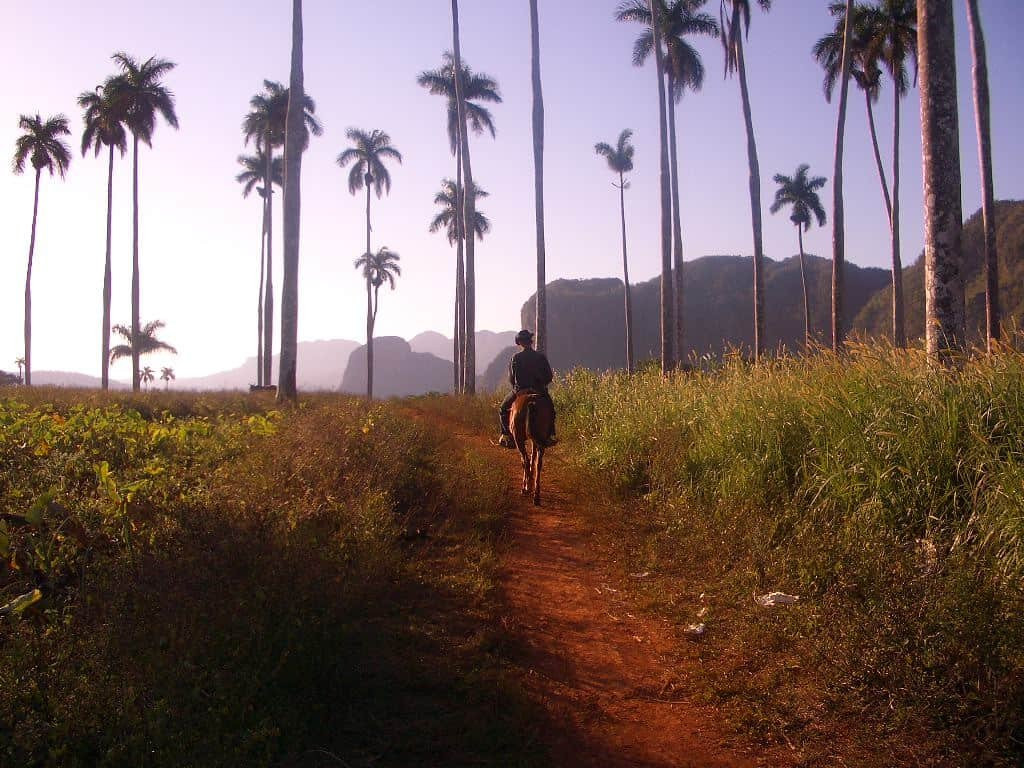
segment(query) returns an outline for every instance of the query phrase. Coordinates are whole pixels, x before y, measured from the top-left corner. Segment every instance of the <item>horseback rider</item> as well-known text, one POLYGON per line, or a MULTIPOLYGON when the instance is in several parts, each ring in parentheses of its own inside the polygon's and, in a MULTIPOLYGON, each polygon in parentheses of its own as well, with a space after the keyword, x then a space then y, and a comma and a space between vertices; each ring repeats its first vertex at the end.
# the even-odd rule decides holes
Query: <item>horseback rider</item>
MULTIPOLYGON (((533 348, 534 334, 525 328, 516 335, 515 344, 522 348, 509 361, 509 380, 513 390, 500 405, 500 421, 501 435, 498 444, 513 449, 515 445, 510 428, 510 413, 516 397, 524 390, 532 390, 551 401, 547 388, 553 379, 553 372, 545 355, 533 348)), ((548 443, 551 446, 557 442, 554 432, 554 423, 548 443)))

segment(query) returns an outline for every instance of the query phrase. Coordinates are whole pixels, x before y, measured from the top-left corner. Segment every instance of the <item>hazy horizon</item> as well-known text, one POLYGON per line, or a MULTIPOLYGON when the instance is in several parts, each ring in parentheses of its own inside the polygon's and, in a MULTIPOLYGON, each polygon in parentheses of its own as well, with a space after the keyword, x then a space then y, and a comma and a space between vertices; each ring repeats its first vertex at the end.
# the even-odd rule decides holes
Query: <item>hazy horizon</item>
MULTIPOLYGON (((234 4, 206 4, 191 0, 130 15, 113 0, 83 5, 57 0, 45 5, 0 4, 0 62, 16 76, 0 116, 0 149, 10 161, 20 113, 67 114, 74 158, 66 181, 43 177, 33 284, 33 368, 98 374, 107 161, 79 154, 81 116, 74 99, 113 72, 110 54, 121 49, 142 58, 157 54, 179 64, 165 82, 176 93, 180 132, 159 124, 152 149, 140 150, 142 320, 163 319, 164 337, 181 355, 147 358, 147 365, 172 365, 181 379, 233 368, 254 355, 260 218, 258 197, 242 200, 235 157, 246 151, 239 125, 264 77, 288 82, 290 3, 261 0, 240 13, 234 4), (54 16, 69 33, 54 35, 54 16)), ((305 82, 326 130, 304 157, 299 340, 364 339, 365 289, 351 262, 364 248, 363 198, 348 195, 344 172, 334 164, 349 126, 385 129, 406 159, 392 168, 393 194, 373 203, 374 248, 386 245, 401 254, 403 273, 395 292, 383 291, 377 335, 409 338, 428 329, 451 336, 455 254, 443 236, 426 232, 441 177, 453 176, 441 101, 416 85, 417 72, 436 67, 451 42, 449 5, 401 1, 379 8, 306 0, 305 9, 305 82)), ((617 191, 593 143, 614 140, 623 127, 634 129, 637 157, 627 204, 632 283, 659 273, 656 85, 652 67, 633 68, 630 53, 640 27, 613 22, 617 0, 541 2, 542 72, 546 113, 547 278, 621 277, 617 191)), ((473 68, 496 77, 505 103, 492 107, 499 135, 473 139, 474 175, 491 196, 480 203, 494 229, 478 248, 477 317, 480 328, 517 328, 521 305, 535 290, 528 5, 481 0, 461 4, 464 57, 473 68)), ((766 255, 781 260, 796 252, 796 237, 787 215, 769 215, 774 176, 807 161, 815 175, 831 176, 836 106, 825 103, 811 46, 831 25, 825 0, 754 13, 747 50, 753 114, 760 158, 766 255)), ((687 94, 678 108, 683 234, 686 258, 752 252, 744 134, 737 82, 723 78, 720 43, 697 40, 707 72, 703 93, 687 94)), ((1024 117, 1018 83, 1024 57, 1015 35, 1024 20, 1024 5, 1012 0, 989 0, 982 9, 989 59, 997 199, 1024 198, 1024 152, 1017 138, 1024 117)), ((858 265, 889 268, 888 230, 859 90, 851 87, 845 171, 847 258, 858 265)), ((0 237, 0 369, 9 370, 22 351, 22 296, 32 202, 32 177, 0 173, 0 200, 7 215, 0 237)), ((921 157, 917 89, 903 101, 902 191, 904 263, 915 261, 923 244, 921 157)), ((980 206, 968 32, 962 3, 956 3, 964 216, 980 206)), ((113 323, 128 321, 131 247, 130 156, 115 164, 113 323)), ((875 111, 882 154, 891 181, 891 87, 886 80, 875 111)), ((831 223, 805 236, 807 251, 828 258, 831 253, 831 223)), ((280 218, 275 226, 275 287, 281 291, 280 218)), ((114 379, 130 378, 127 361, 111 368, 114 379)), ((831 186, 821 196, 831 216, 831 186)))

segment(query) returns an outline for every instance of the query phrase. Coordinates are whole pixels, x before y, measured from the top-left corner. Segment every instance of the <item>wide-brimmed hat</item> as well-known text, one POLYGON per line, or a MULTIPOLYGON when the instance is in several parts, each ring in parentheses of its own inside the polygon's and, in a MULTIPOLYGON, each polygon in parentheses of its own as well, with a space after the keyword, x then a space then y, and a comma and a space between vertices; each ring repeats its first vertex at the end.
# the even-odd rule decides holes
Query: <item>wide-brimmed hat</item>
POLYGON ((524 329, 518 332, 514 340, 517 345, 528 344, 532 344, 534 339, 534 335, 530 330, 524 329))

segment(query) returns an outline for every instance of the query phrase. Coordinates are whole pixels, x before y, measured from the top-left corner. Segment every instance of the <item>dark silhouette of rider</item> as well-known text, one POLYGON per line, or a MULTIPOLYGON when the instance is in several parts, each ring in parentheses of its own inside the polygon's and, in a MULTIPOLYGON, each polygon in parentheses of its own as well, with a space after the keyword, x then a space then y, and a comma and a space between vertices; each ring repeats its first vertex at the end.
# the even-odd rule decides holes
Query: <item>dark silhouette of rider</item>
MULTIPOLYGON (((534 333, 524 329, 515 336, 515 343, 522 348, 509 361, 509 379, 512 390, 502 403, 500 409, 500 420, 501 436, 498 442, 504 447, 515 448, 509 424, 512 405, 519 393, 524 390, 532 390, 551 400, 547 388, 553 379, 553 372, 545 355, 533 349, 534 333)), ((549 444, 557 442, 553 423, 549 444)))

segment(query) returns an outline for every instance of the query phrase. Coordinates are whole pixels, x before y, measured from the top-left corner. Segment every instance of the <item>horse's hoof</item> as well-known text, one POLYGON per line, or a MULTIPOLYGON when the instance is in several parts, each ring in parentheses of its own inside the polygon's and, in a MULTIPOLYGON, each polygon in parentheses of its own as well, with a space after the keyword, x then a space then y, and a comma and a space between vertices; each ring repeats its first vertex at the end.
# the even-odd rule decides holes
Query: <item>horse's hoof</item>
POLYGON ((535 498, 533 502, 534 504, 534 506, 541 506, 541 502, 539 498, 535 498))

